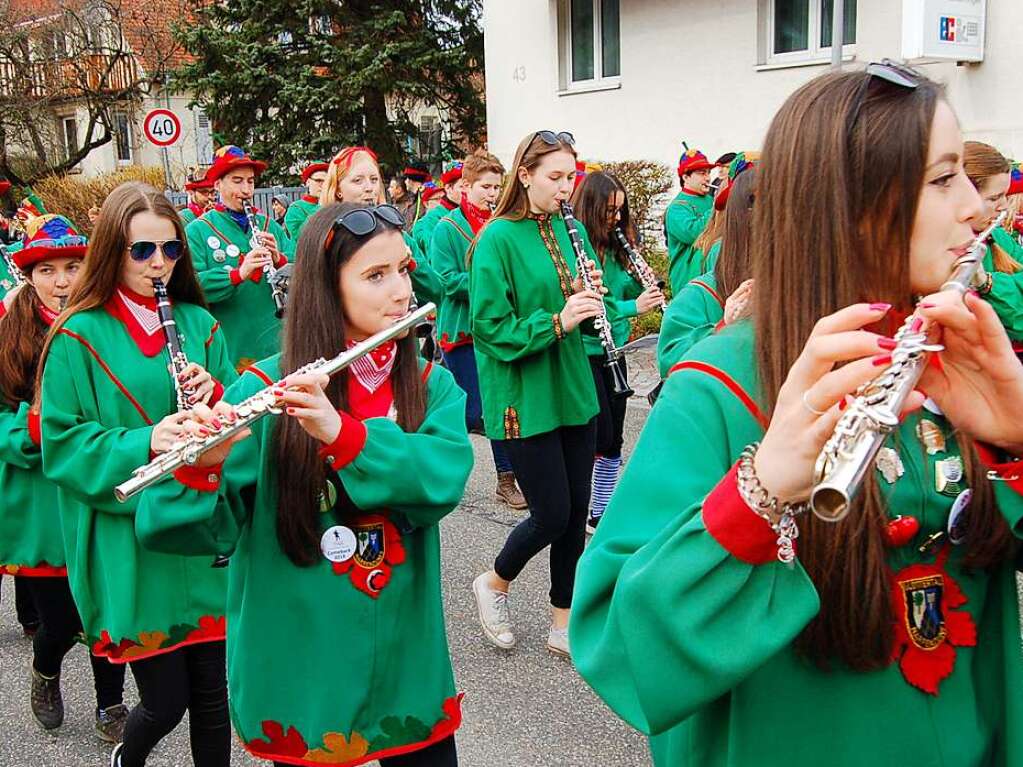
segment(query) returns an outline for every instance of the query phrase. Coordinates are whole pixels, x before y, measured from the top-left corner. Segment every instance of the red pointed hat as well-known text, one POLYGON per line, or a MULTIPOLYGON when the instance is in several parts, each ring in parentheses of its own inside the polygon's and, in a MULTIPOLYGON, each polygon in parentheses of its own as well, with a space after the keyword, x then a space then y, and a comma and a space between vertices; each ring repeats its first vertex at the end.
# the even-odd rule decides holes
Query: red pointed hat
POLYGON ((441 181, 442 185, 447 185, 455 182, 462 178, 463 164, 461 161, 454 161, 446 166, 444 171, 441 175, 441 181))
POLYGON ((199 177, 193 177, 185 184, 184 189, 186 191, 192 191, 209 190, 213 188, 213 180, 209 178, 208 173, 199 177))
POLYGON ((428 201, 433 198, 442 195, 444 191, 443 187, 437 185, 432 182, 426 182, 423 187, 421 193, 423 201, 428 201))
POLYGON ((87 239, 79 233, 72 223, 66 217, 50 214, 46 214, 30 221, 26 228, 28 236, 23 248, 11 254, 15 263, 22 271, 26 271, 35 264, 49 258, 84 258, 87 246, 87 239))
POLYGON ((688 149, 681 155, 677 171, 680 178, 687 173, 702 170, 707 170, 715 167, 701 151, 693 149, 688 149))
POLYGON ((233 145, 226 145, 215 151, 213 165, 207 170, 205 178, 212 183, 220 179, 230 171, 242 167, 251 167, 258 177, 267 167, 267 163, 254 159, 242 149, 233 145))
POLYGON ((304 168, 301 174, 301 180, 304 185, 314 173, 322 171, 325 172, 329 170, 329 163, 325 162, 314 162, 304 168))

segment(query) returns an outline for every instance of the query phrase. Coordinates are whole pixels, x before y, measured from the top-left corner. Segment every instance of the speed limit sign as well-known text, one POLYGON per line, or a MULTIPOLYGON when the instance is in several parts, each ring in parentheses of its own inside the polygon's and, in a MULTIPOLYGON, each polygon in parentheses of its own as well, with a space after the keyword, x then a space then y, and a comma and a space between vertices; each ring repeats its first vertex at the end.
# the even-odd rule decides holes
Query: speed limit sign
POLYGON ((175 143, 181 137, 181 124, 179 118, 168 109, 158 108, 147 113, 143 125, 144 134, 149 142, 159 147, 166 147, 175 143))

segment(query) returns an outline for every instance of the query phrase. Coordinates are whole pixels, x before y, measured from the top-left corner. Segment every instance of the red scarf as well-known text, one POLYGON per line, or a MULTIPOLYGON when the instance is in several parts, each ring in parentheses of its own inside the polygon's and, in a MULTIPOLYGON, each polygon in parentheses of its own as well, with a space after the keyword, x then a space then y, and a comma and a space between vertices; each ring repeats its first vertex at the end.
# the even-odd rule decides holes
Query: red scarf
POLYGON ((446 209, 450 211, 460 206, 452 201, 445 195, 441 198, 440 204, 446 209))
MULTIPOLYGON (((391 375, 396 358, 397 349, 395 341, 391 341, 379 347, 349 366, 348 391, 349 398, 348 407, 350 414, 361 420, 374 417, 391 417, 393 409, 393 395, 391 375)), ((347 348, 352 348, 356 342, 350 341, 347 348)))
POLYGON ((54 321, 59 317, 59 313, 52 310, 40 301, 38 307, 38 312, 40 317, 48 327, 52 326, 54 321))
POLYGON ((206 208, 200 206, 193 202, 189 202, 187 206, 188 208, 197 218, 202 216, 205 212, 206 208))
POLYGON ((110 314, 121 321, 125 326, 129 334, 143 354, 148 357, 154 357, 162 351, 165 345, 165 338, 159 325, 153 333, 148 333, 133 313, 124 299, 126 298, 153 311, 156 311, 156 301, 155 297, 144 296, 134 292, 120 283, 111 300, 107 302, 106 309, 110 314))
POLYGON ((469 201, 467 195, 463 194, 460 208, 471 228, 474 235, 478 234, 483 225, 491 218, 491 210, 477 207, 469 201))
POLYGON ((308 203, 315 204, 319 204, 319 197, 307 194, 304 194, 301 199, 308 203))

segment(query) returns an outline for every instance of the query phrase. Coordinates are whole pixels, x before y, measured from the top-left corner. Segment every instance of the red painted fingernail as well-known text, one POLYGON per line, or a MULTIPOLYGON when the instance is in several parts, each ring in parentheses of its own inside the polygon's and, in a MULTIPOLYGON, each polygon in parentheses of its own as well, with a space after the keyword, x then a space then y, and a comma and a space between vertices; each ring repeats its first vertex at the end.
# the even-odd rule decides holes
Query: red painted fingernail
POLYGON ((886 312, 891 309, 891 304, 885 303, 872 303, 869 307, 870 311, 881 312, 886 312))
POLYGON ((840 402, 838 407, 840 411, 844 411, 848 405, 847 399, 843 398, 840 402))
POLYGON ((210 431, 204 428, 200 428, 198 431, 199 435, 203 437, 207 437, 210 436, 210 431))
POLYGON ((222 427, 222 422, 218 419, 214 419, 210 422, 210 426, 215 430, 220 430, 222 427))
POLYGON ((226 415, 229 421, 229 422, 234 423, 237 419, 238 417, 236 413, 232 412, 231 412, 226 415))
POLYGON ((295 411, 296 410, 292 407, 288 407, 286 411, 289 415, 293 415, 295 411))
POLYGON ((274 388, 273 393, 276 397, 282 397, 284 393, 285 392, 281 389, 275 389, 274 388))
POLYGON ((878 355, 872 359, 872 366, 880 366, 889 364, 892 360, 892 356, 889 354, 884 355, 878 355))
POLYGON ((924 319, 919 317, 915 317, 910 327, 910 332, 916 333, 920 331, 923 325, 924 319))
POLYGON ((920 303, 920 307, 926 309, 935 308, 936 304, 928 302, 920 303))
POLYGON ((970 295, 976 298, 979 298, 980 296, 979 292, 971 289, 968 292, 970 295))
POLYGON ((889 351, 893 350, 897 347, 897 343, 895 340, 888 338, 881 338, 877 340, 877 345, 880 349, 889 351))

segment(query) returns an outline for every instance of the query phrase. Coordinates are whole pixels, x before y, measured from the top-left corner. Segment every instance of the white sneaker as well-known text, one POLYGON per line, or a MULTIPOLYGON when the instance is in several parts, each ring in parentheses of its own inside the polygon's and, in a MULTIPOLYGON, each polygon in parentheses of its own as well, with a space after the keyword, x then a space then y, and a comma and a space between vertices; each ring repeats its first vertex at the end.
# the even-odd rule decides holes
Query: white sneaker
POLYGON ((568 627, 557 629, 552 626, 550 632, 547 644, 547 648, 556 655, 563 657, 570 657, 570 650, 568 632, 568 627))
POLYGON ((498 648, 507 649, 514 647, 516 640, 512 630, 507 593, 491 588, 488 582, 491 573, 487 572, 480 575, 473 582, 472 586, 477 605, 480 622, 487 639, 498 648))

